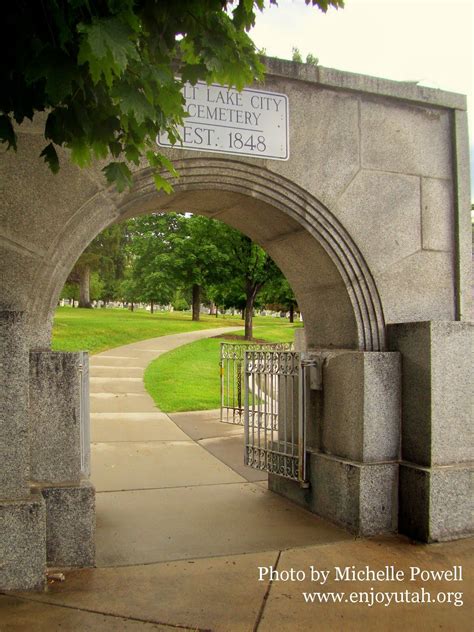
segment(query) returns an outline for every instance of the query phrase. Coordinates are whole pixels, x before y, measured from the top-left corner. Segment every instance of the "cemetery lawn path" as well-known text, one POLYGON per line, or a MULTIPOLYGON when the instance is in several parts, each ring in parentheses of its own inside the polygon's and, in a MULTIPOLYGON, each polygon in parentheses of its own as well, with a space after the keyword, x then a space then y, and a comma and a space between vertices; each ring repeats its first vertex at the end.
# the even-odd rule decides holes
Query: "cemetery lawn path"
MULTIPOLYGON (((232 342, 243 342, 243 330, 235 332, 230 336, 225 333, 218 337, 204 339, 184 345, 162 355, 151 362, 146 369, 144 377, 145 387, 159 409, 168 413, 187 411, 212 410, 220 407, 220 344, 228 339, 232 342)), ((292 342, 294 338, 294 330, 302 325, 299 323, 289 324, 287 320, 267 317, 256 317, 254 328, 254 338, 259 341, 272 342, 292 342)))
POLYGON ((234 317, 215 318, 215 316, 201 315, 201 320, 197 322, 192 322, 190 313, 176 312, 158 312, 154 314, 141 310, 132 312, 126 309, 83 309, 67 307, 59 307, 56 312, 54 323, 52 341, 52 349, 56 351, 77 351, 86 350, 93 354, 127 344, 161 336, 221 327, 241 326, 243 321, 234 317))

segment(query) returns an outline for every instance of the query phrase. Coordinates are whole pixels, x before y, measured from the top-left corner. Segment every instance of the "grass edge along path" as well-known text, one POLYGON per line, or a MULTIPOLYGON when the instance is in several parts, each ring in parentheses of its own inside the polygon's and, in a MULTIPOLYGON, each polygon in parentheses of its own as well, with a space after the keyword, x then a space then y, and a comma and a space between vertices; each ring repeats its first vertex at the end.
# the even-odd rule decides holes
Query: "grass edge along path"
MULTIPOLYGON (((220 352, 220 344, 226 340, 222 337, 213 337, 183 345, 158 357, 149 364, 145 370, 144 379, 145 387, 159 409, 166 413, 182 412, 197 410, 212 410, 220 407, 220 372, 219 368, 220 352)), ((254 337, 269 342, 292 342, 294 338, 294 331, 300 324, 289 325, 286 321, 282 323, 275 321, 254 327, 254 337)), ((232 336, 240 335, 240 332, 234 332, 232 336)), ((234 339, 230 342, 239 342, 234 339)))
POLYGON ((201 321, 192 321, 190 313, 174 312, 158 312, 153 315, 145 311, 131 311, 124 309, 84 309, 64 307, 56 310, 51 347, 55 351, 78 351, 87 350, 91 355, 105 351, 109 349, 144 340, 168 335, 221 327, 242 326, 242 320, 233 317, 217 318, 215 316, 201 315, 201 321))

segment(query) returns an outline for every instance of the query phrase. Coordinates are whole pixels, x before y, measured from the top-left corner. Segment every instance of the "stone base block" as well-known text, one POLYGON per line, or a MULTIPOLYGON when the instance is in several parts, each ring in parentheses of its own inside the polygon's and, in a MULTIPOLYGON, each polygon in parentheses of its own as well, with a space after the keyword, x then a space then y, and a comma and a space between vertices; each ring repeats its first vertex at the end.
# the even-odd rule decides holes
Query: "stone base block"
POLYGON ((399 501, 400 505, 399 526, 400 532, 426 542, 446 541, 471 536, 474 532, 472 489, 472 467, 464 466, 429 468, 407 464, 400 464, 400 490, 399 501))
POLYGON ((372 535, 385 532, 394 532, 397 527, 397 508, 398 465, 394 463, 380 464, 362 464, 320 454, 313 454, 311 458, 311 482, 313 489, 313 511, 347 528, 358 535, 372 535))
POLYGON ((41 491, 46 503, 46 553, 48 566, 61 567, 89 567, 95 565, 95 489, 87 480, 76 486, 69 485, 50 487, 42 487, 41 491))
POLYGON ((40 493, 32 493, 28 498, 16 500, 0 500, 0 590, 43 590, 46 585, 46 514, 45 503, 40 493))
POLYGON ((273 475, 269 475, 269 489, 286 497, 315 513, 346 528, 356 534, 365 536, 394 531, 397 529, 398 463, 366 464, 349 461, 319 453, 311 452, 309 456, 309 467, 310 489, 302 489, 296 482, 273 475))

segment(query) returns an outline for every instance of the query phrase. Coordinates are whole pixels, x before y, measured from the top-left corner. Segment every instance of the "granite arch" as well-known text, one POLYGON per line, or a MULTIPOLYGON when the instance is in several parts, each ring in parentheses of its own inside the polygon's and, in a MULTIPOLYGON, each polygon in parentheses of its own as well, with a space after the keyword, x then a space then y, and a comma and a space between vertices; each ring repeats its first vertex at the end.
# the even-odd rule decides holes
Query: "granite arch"
MULTIPOLYGON (((305 260, 312 257, 316 266, 323 270, 331 269, 332 278, 341 278, 333 310, 321 315, 331 323, 325 330, 333 332, 315 340, 313 346, 354 348, 364 351, 382 351, 385 345, 385 326, 381 301, 368 266, 354 241, 336 217, 319 201, 296 184, 259 166, 230 159, 198 157, 175 161, 179 177, 171 180, 174 191, 170 196, 157 191, 149 168, 134 173, 134 185, 131 191, 120 198, 111 214, 97 213, 97 194, 89 200, 76 212, 76 227, 73 220, 65 226, 50 249, 49 258, 55 272, 51 275, 51 268, 39 269, 35 279, 35 285, 46 289, 45 293, 37 295, 31 307, 33 332, 37 332, 36 346, 43 346, 49 335, 44 323, 50 323, 60 290, 68 272, 83 249, 105 226, 129 217, 153 211, 192 211, 223 220, 246 233, 267 249, 289 278, 297 295, 302 295, 302 304, 318 299, 317 285, 308 293, 306 285, 301 283, 299 271, 305 264, 289 261, 279 251, 278 243, 287 242, 307 234, 314 242, 312 251, 299 252, 299 257, 305 260), (277 225, 280 217, 291 219, 291 229, 282 221, 286 231, 269 240, 262 229, 259 213, 267 217, 271 212, 277 225), (353 318, 354 323, 346 323, 345 328, 352 331, 341 336, 333 329, 340 316, 342 302, 351 304, 352 314, 344 313, 345 320, 353 318)), ((317 313, 305 321, 311 342, 311 322, 317 317, 317 313)), ((317 280, 325 292, 327 283, 324 277, 317 280)))

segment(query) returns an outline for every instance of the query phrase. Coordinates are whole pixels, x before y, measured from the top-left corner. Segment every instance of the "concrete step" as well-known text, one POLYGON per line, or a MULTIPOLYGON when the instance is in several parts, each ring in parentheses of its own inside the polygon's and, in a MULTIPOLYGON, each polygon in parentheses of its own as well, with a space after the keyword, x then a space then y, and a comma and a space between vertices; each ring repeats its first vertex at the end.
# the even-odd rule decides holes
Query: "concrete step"
POLYGON ((144 371, 143 367, 137 366, 129 367, 119 366, 121 367, 102 365, 92 365, 90 369, 90 377, 106 377, 110 378, 123 377, 131 377, 142 378, 144 371))
POLYGON ((148 413, 159 412, 150 396, 146 394, 132 393, 125 394, 103 393, 91 393, 90 398, 90 407, 91 413, 99 413, 132 412, 139 413, 144 412, 148 413))
POLYGON ((143 381, 141 377, 117 377, 113 378, 105 377, 90 377, 90 393, 113 393, 117 394, 134 393, 145 394, 146 392, 143 381))
POLYGON ((95 356, 91 356, 89 361, 91 369, 96 366, 126 367, 134 367, 141 366, 140 359, 138 356, 118 356, 99 355, 95 356))

